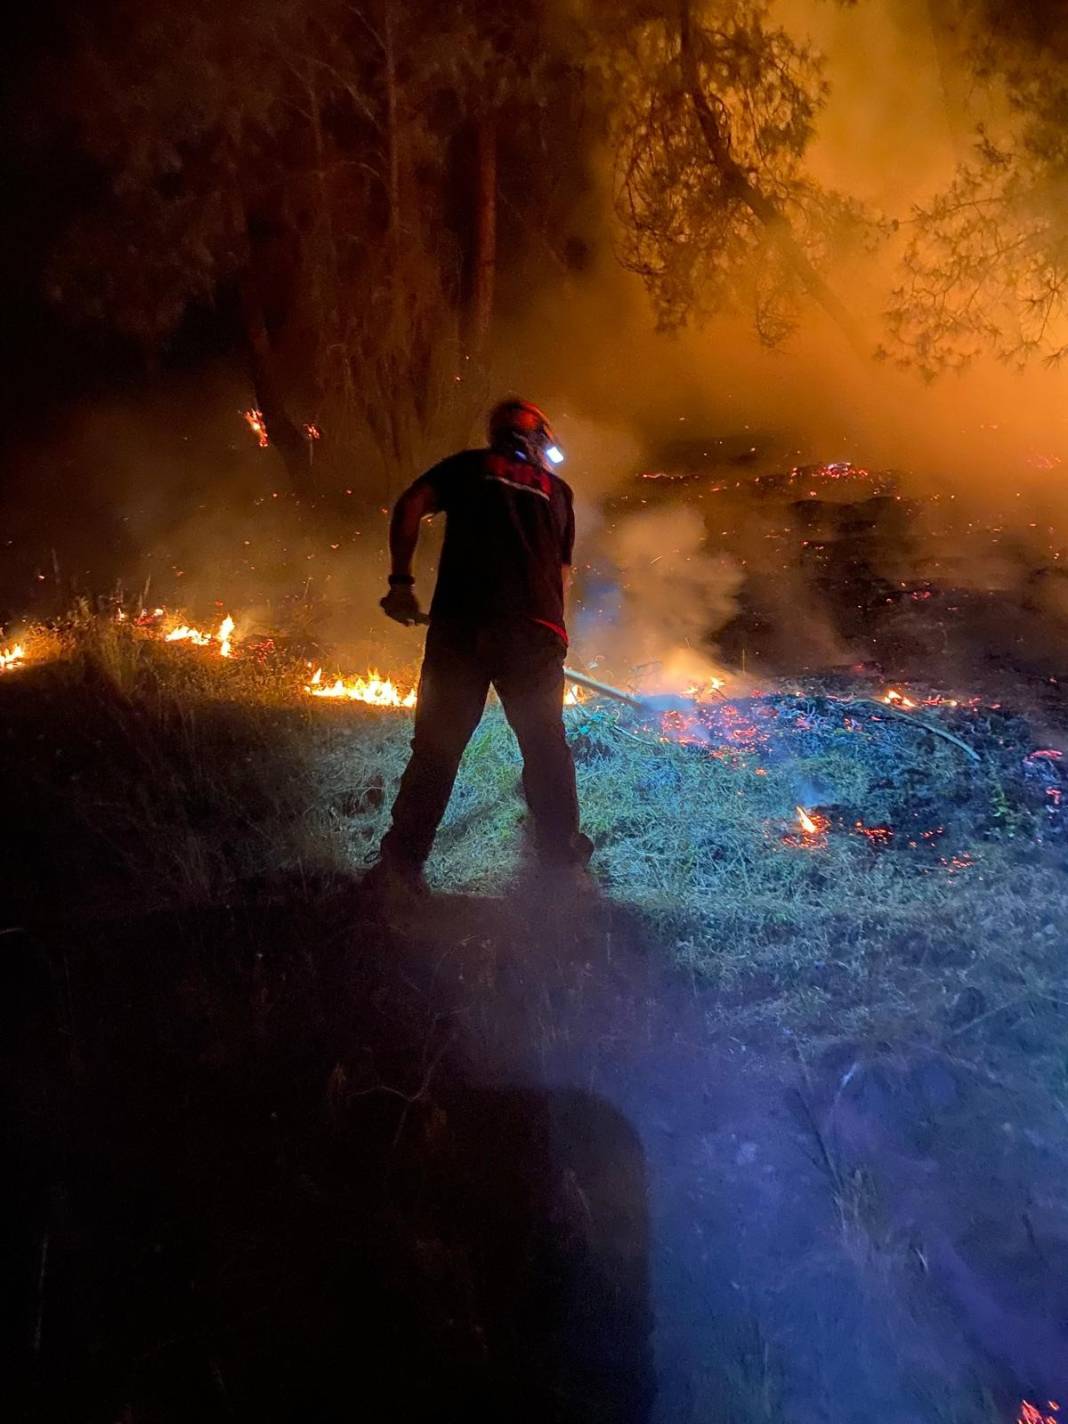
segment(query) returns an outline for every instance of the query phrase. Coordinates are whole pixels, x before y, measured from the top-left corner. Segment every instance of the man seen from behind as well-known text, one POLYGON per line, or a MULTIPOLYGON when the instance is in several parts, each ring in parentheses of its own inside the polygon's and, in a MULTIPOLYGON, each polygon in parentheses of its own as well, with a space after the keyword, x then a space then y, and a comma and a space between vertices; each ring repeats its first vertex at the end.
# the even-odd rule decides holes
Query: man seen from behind
POLYGON ((544 413, 528 402, 512 398, 499 404, 489 416, 489 448, 465 451, 445 459, 421 476, 397 501, 391 519, 389 593, 380 602, 388 616, 406 625, 425 621, 414 587, 412 565, 422 519, 442 511, 446 524, 420 679, 411 754, 392 811, 392 823, 368 880, 374 888, 411 893, 424 891, 423 868, 448 803, 463 751, 480 720, 490 687, 495 688, 523 755, 523 788, 532 818, 535 854, 543 870, 582 878, 592 845, 580 831, 574 767, 563 726, 564 658, 567 646, 564 605, 575 534, 572 492, 554 468, 563 459, 544 413))

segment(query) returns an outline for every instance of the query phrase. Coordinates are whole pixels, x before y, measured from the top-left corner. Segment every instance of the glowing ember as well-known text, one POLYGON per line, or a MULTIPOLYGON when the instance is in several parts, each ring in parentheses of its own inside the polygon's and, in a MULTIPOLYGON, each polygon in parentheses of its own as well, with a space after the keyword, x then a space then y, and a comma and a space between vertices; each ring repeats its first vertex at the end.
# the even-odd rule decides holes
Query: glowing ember
POLYGON ((951 875, 956 874, 971 867, 976 864, 976 858, 969 851, 947 857, 939 857, 939 866, 951 875))
MULTIPOLYGON (((879 699, 883 703, 900 709, 913 710, 920 708, 977 708, 980 704, 980 698, 975 696, 964 698, 950 697, 939 694, 917 694, 914 698, 899 689, 893 688, 886 691, 879 699)), ((990 704, 993 709, 1000 704, 990 704)))
POLYGON ((269 438, 262 410, 251 408, 243 412, 243 417, 256 438, 261 449, 269 446, 269 438))
POLYGON ((1058 1424, 1058 1416, 1060 1412, 1060 1405, 1055 1401, 1047 1401, 1045 1408, 1048 1412, 1025 1400, 1021 1402, 1017 1424, 1058 1424))
POLYGON ((790 480, 808 480, 821 479, 833 482, 846 479, 863 480, 871 479, 871 472, 865 468, 853 465, 850 461, 835 461, 816 465, 800 466, 792 467, 789 473, 790 480))
POLYGON ((377 707, 398 708, 411 708, 415 706, 417 695, 414 688, 403 693, 392 680, 381 678, 377 671, 370 671, 366 677, 359 676, 343 678, 339 675, 331 685, 322 681, 322 668, 317 668, 304 691, 314 697, 357 701, 377 707))
POLYGON ((25 647, 21 644, 16 644, 10 647, 0 649, 0 672, 12 670, 22 664, 26 659, 25 647))

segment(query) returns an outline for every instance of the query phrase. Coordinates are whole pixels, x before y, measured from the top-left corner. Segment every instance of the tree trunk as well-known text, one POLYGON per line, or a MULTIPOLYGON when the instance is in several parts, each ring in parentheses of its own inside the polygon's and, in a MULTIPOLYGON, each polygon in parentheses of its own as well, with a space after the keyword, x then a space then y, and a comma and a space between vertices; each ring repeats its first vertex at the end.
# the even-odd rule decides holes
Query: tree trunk
POLYGON ((927 16, 938 66, 947 129, 956 160, 959 164, 967 158, 973 136, 968 121, 967 89, 959 67, 959 36, 957 27, 936 0, 927 0, 927 16))
POLYGON ((398 119, 398 88, 397 83, 393 5, 392 0, 387 0, 384 19, 384 54, 387 118, 387 181, 389 208, 389 231, 392 238, 396 239, 400 229, 400 165, 398 119))
POLYGON ((293 493, 304 500, 314 495, 309 442, 287 414, 275 372, 273 353, 261 303, 250 274, 246 272, 240 280, 241 307, 249 368, 257 405, 263 419, 270 445, 274 447, 284 462, 293 493))
POLYGON ((690 0, 680 0, 679 19, 680 61, 683 83, 691 101, 712 162, 719 172, 729 195, 749 210, 768 231, 786 262, 807 292, 838 326, 856 352, 863 356, 869 354, 850 313, 813 265, 796 239, 788 218, 775 202, 758 189, 734 157, 727 137, 703 87, 693 44, 690 0))
POLYGON ((497 136, 495 115, 487 113, 479 121, 476 135, 477 157, 477 188, 475 222, 475 260, 472 290, 472 304, 473 346, 476 352, 482 353, 486 345, 493 319, 496 266, 497 228, 497 136))

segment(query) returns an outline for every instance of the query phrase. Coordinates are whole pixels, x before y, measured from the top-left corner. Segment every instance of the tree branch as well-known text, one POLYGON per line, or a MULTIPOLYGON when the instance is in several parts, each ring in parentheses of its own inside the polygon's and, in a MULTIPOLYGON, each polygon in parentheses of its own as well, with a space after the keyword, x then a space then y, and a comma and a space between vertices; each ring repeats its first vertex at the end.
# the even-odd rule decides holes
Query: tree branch
POLYGON ((679 55, 683 82, 713 163, 721 176, 727 194, 750 211, 767 231, 804 289, 833 320, 857 354, 866 357, 869 353, 851 314, 813 265, 797 240, 788 218, 777 203, 758 188, 733 156, 729 136, 725 134, 702 83, 694 47, 690 0, 679 0, 679 55))

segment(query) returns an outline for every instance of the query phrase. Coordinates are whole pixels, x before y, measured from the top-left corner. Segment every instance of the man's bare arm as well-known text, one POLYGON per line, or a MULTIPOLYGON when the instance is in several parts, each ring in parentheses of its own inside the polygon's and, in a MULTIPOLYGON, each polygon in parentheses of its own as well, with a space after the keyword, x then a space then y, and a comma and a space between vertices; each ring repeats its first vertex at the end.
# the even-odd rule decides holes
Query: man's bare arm
POLYGON ((392 576, 410 577, 422 520, 438 511, 435 493, 429 483, 419 481, 412 485, 398 498, 392 514, 389 533, 389 544, 392 576))
POLYGON ((398 498, 392 514, 389 535, 391 567, 389 592, 379 603, 387 616, 407 626, 426 621, 413 587, 412 566, 422 519, 436 512, 438 507, 435 492, 428 481, 417 481, 398 498))

